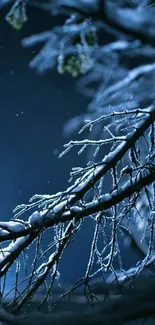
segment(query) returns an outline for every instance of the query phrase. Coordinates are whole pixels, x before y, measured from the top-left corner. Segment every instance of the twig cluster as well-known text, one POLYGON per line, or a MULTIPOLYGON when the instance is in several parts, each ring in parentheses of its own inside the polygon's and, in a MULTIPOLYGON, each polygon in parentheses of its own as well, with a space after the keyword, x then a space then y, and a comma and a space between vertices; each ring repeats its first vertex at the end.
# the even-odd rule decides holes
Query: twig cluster
MULTIPOLYGON (((40 73, 57 66, 60 73, 67 71, 74 76, 84 74, 79 83, 79 89, 91 98, 87 113, 69 122, 67 128, 72 131, 79 127, 80 139, 72 140, 65 144, 61 157, 74 147, 79 149, 78 154, 82 154, 86 150, 90 160, 85 167, 73 167, 70 176, 70 185, 65 191, 50 195, 34 195, 27 204, 22 204, 15 208, 12 220, 8 222, 0 222, 0 266, 1 288, 1 307, 6 299, 6 285, 8 273, 12 266, 16 264, 15 277, 15 285, 13 289, 13 297, 8 306, 15 312, 28 309, 39 288, 44 286, 44 294, 38 308, 39 310, 47 302, 50 312, 65 297, 72 294, 79 286, 83 286, 84 294, 88 301, 92 303, 98 299, 95 293, 96 288, 91 283, 92 279, 101 273, 103 281, 98 284, 106 298, 107 284, 115 291, 115 299, 112 295, 101 307, 98 306, 94 312, 90 311, 76 317, 71 314, 63 315, 63 323, 83 320, 90 325, 94 323, 119 324, 126 320, 154 314, 154 303, 149 294, 149 303, 145 305, 146 301, 144 286, 142 297, 137 286, 132 287, 134 282, 143 277, 144 269, 154 263, 155 169, 155 132, 154 128, 155 114, 154 90, 155 78, 155 41, 154 6, 149 6, 149 1, 133 1, 131 6, 126 0, 126 6, 122 6, 123 1, 89 1, 81 0, 77 1, 67 0, 38 2, 26 0, 26 5, 38 6, 57 14, 64 13, 69 16, 63 26, 56 26, 53 30, 29 37, 22 42, 24 46, 33 46, 40 42, 45 43, 43 48, 30 64, 30 68, 36 68, 40 73), (86 271, 84 277, 78 280, 66 293, 62 294, 55 304, 52 301, 52 291, 54 283, 59 280, 59 265, 62 254, 83 225, 85 218, 92 218, 94 225, 94 229, 86 271), (134 268, 124 272, 118 237, 123 235, 124 230, 131 234, 139 247, 145 255, 144 260, 134 268), (101 44, 97 40, 99 30, 114 34, 116 40, 107 45, 101 44), (51 228, 54 236, 47 248, 43 248, 43 240, 45 235, 51 228), (31 267, 27 266, 29 257, 27 251, 30 245, 35 252, 31 267), (143 307, 130 313, 126 310, 139 300, 143 307), (125 297, 117 296, 116 283, 121 291, 125 292, 125 297), (20 272, 24 267, 25 279, 21 281, 20 272), (109 272, 115 278, 109 284, 108 279, 109 272), (26 222, 21 217, 24 213, 29 214, 26 222), (115 272, 116 261, 119 265, 120 273, 115 272), (102 248, 99 247, 99 239, 102 235, 102 248), (88 131, 87 136, 84 140, 80 137, 88 131), (125 313, 119 312, 123 303, 125 313), (94 264, 98 265, 94 272, 94 264)), ((18 324, 21 319, 10 315, 12 324, 18 324)), ((57 315, 53 313, 53 321, 57 324, 57 315)), ((147 278, 154 276, 153 270, 147 278)), ((2 310, 2 321, 6 318, 2 310)), ((18 3, 9 1, 15 3, 16 11, 18 3)), ((1 5, 5 4, 4 0, 1 5)))

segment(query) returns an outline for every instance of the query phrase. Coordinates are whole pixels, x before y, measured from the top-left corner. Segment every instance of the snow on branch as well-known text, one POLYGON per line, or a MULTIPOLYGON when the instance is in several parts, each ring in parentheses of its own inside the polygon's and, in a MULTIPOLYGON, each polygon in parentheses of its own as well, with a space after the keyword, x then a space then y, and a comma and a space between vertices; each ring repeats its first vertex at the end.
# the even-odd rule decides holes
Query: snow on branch
POLYGON ((90 1, 81 0, 75 3, 74 1, 59 0, 57 3, 58 10, 65 10, 71 12, 76 12, 85 17, 90 17, 93 19, 102 21, 109 27, 109 31, 113 31, 115 34, 115 30, 127 35, 128 37, 132 36, 137 39, 137 38, 144 42, 148 42, 149 43, 154 44, 154 38, 155 34, 153 17, 154 15, 154 6, 138 6, 139 8, 122 8, 114 1, 103 1, 105 0, 97 1, 92 0, 90 1))
MULTIPOLYGON (((104 257, 101 262, 102 268, 107 269, 111 268, 113 259, 117 252, 115 248, 117 241, 117 231, 124 217, 130 210, 133 204, 134 194, 137 193, 137 197, 143 188, 148 185, 155 179, 154 158, 146 160, 144 164, 140 164, 134 167, 127 167, 121 171, 120 178, 116 178, 110 191, 102 195, 96 194, 93 200, 89 202, 82 202, 84 195, 92 188, 94 188, 95 184, 110 171, 115 178, 115 169, 119 162, 136 143, 152 124, 155 118, 154 104, 143 112, 144 117, 139 123, 139 128, 127 134, 125 138, 120 138, 121 142, 116 148, 110 151, 98 165, 91 166, 85 170, 81 170, 82 174, 66 191, 58 193, 52 196, 48 195, 46 196, 37 195, 32 198, 30 204, 18 206, 15 210, 15 216, 13 220, 9 222, 0 222, 0 228, 1 234, 0 241, 3 242, 13 239, 11 243, 3 248, 1 246, 0 269, 0 273, 1 277, 5 275, 13 264, 20 257, 21 253, 36 241, 37 250, 34 264, 34 268, 30 273, 26 287, 13 300, 11 304, 17 312, 23 307, 36 292, 46 279, 49 273, 51 273, 52 281, 51 287, 57 276, 57 270, 62 253, 69 243, 72 237, 78 231, 81 221, 84 217, 95 216, 95 213, 101 212, 101 216, 100 220, 96 219, 97 224, 101 224, 103 219, 112 221, 112 236, 110 241, 107 246, 110 250, 108 255, 104 257), (45 262, 41 263, 37 267, 40 257, 39 249, 41 242, 41 238, 46 230, 51 227, 59 227, 56 231, 56 236, 50 248, 56 247, 55 252, 50 253, 50 250, 45 262), (17 218, 26 211, 36 206, 40 206, 40 210, 34 212, 29 216, 27 223, 17 218), (112 210, 123 201, 123 206, 120 205, 121 209, 119 213, 113 215, 112 210), (106 260, 109 255, 109 262, 105 263, 104 259, 106 260), (128 176, 128 181, 124 179, 128 176)), ((152 240, 146 258, 142 267, 147 263, 152 255, 152 240)), ((42 305, 49 297, 51 289, 47 289, 42 305)), ((91 257, 89 270, 87 276, 90 276, 93 260, 91 257)), ((91 250, 94 256, 96 248, 94 244, 91 250)))
POLYGON ((97 94, 96 98, 95 99, 95 103, 92 102, 90 108, 91 109, 93 105, 101 106, 99 107, 104 106, 104 104, 107 98, 113 95, 119 91, 124 89, 125 88, 132 82, 141 76, 149 73, 155 70, 155 63, 151 64, 148 64, 143 66, 137 67, 134 69, 129 71, 128 75, 120 81, 112 86, 111 86, 104 91, 102 91, 100 90, 97 94))
POLYGON ((14 209, 14 217, 9 222, 0 221, 0 252, 1 306, 16 313, 28 310, 40 289, 42 294, 37 306, 39 310, 47 303, 50 313, 63 298, 70 296, 80 287, 84 288, 82 298, 96 305, 93 311, 90 307, 85 312, 77 313, 53 313, 49 316, 40 314, 15 316, 0 309, 0 320, 13 324, 30 324, 30 318, 35 322, 58 324, 75 324, 81 322, 91 325, 104 323, 108 325, 116 324, 154 314, 154 302, 152 298, 155 290, 153 265, 155 258, 155 242, 154 238, 155 216, 155 97, 154 93, 155 75, 155 43, 154 6, 149 6, 149 1, 127 1, 123 7, 122 1, 68 0, 48 1, 16 1, 2 0, 0 6, 10 3, 12 7, 5 18, 13 28, 20 30, 27 19, 27 6, 32 5, 48 10, 54 14, 65 14, 65 23, 61 26, 56 26, 50 31, 46 31, 38 35, 32 35, 21 42, 24 47, 34 46, 43 42, 43 48, 30 63, 30 67, 42 73, 56 66, 59 73, 69 73, 74 77, 83 76, 78 82, 80 90, 91 99, 86 113, 73 119, 67 126, 67 132, 72 131, 80 126, 79 136, 88 132, 84 139, 69 140, 64 146, 61 157, 74 147, 79 149, 78 154, 87 153, 88 162, 85 167, 73 167, 70 173, 70 185, 63 191, 49 195, 36 194, 25 204, 21 204, 14 209), (91 245, 84 277, 80 279, 58 298, 56 302, 51 299, 55 283, 59 286, 60 275, 59 270, 63 253, 82 227, 86 217, 90 218, 94 227, 91 245), (125 272, 121 256, 119 238, 125 231, 130 234, 144 255, 144 259, 134 267, 125 272), (6 290, 9 274, 14 269, 14 285, 10 292, 6 290), (116 39, 105 45, 103 38, 105 29, 108 34, 112 32, 116 39), (44 237, 49 238, 49 244, 45 248, 44 237), (119 264, 120 272, 115 271, 115 263, 119 264), (21 280, 21 274, 24 270, 25 278, 21 280), (102 273, 102 280, 95 279, 102 273), (98 243, 102 237, 102 248, 98 243), (35 254, 29 254, 28 249, 32 250, 35 254), (148 291, 144 283, 148 282, 148 291), (98 297, 98 288, 102 296, 98 297), (110 295, 107 300, 107 288, 110 295))

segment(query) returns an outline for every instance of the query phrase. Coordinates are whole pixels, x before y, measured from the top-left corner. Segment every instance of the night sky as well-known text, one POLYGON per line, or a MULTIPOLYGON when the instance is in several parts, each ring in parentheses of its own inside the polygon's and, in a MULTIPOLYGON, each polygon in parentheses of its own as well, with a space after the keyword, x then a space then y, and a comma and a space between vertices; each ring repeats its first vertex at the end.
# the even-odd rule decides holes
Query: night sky
MULTIPOLYGON (((70 118, 86 111, 88 100, 83 96, 77 93, 75 88, 76 84, 76 80, 66 74, 61 77, 55 69, 41 76, 34 71, 29 69, 28 64, 41 47, 25 49, 21 47, 21 40, 25 37, 51 29, 54 24, 60 22, 57 17, 52 17, 46 12, 32 8, 28 12, 28 21, 20 32, 16 31, 8 25, 4 18, 8 8, 0 12, 0 149, 1 153, 0 168, 0 220, 7 220, 13 217, 12 211, 15 206, 22 203, 27 203, 29 198, 35 194, 52 194, 58 191, 61 191, 68 187, 69 172, 73 166, 85 165, 85 156, 76 157, 75 151, 68 154, 61 159, 58 159, 58 154, 63 150, 63 144, 69 140, 63 137, 63 126, 70 118)), ((79 234, 77 240, 73 242, 62 260, 62 278, 64 282, 70 283, 82 275, 87 262, 85 252, 87 252, 92 238, 92 233, 88 231, 88 221, 86 221, 83 231, 79 234), (75 266, 74 270, 71 265, 75 266)), ((77 138, 75 133, 72 138, 77 138)))
POLYGON ((75 89, 76 82, 69 75, 61 76, 54 70, 40 76, 34 70, 30 70, 28 64, 33 57, 38 52, 38 48, 23 49, 21 45, 21 40, 25 37, 52 28, 53 18, 45 12, 34 9, 28 15, 29 19, 21 32, 13 30, 4 19, 5 11, 1 12, 0 21, 0 128, 0 139, 1 161, 0 175, 1 185, 0 207, 2 218, 10 218, 10 214, 13 207, 20 203, 24 202, 35 193, 51 193, 59 191, 66 187, 70 169, 77 162, 77 157, 73 156, 67 156, 62 159, 58 159, 58 154, 63 150, 63 145, 68 139, 63 138, 63 127, 65 122, 70 118, 86 110, 86 99, 78 94, 75 89))
MULTIPOLYGON (((69 172, 73 166, 85 165, 85 156, 78 157, 75 153, 71 153, 58 160, 58 155, 63 149, 63 144, 70 139, 63 137, 63 126, 70 118, 86 111, 87 103, 87 99, 76 92, 76 81, 68 75, 60 76, 57 71, 52 70, 45 74, 40 76, 36 71, 32 70, 28 67, 29 62, 38 51, 39 47, 27 49, 22 48, 21 43, 22 39, 36 33, 51 29, 54 24, 59 23, 60 19, 51 17, 48 13, 37 9, 31 9, 28 13, 28 21, 24 26, 23 30, 19 32, 10 27, 4 18, 8 10, 3 10, 0 14, 0 149, 1 153, 0 178, 1 187, 0 196, 0 219, 4 221, 9 219, 13 216, 12 211, 15 206, 22 203, 27 203, 29 198, 35 194, 52 194, 64 190, 68 187, 69 172)), ((85 256, 81 256, 81 249, 77 244, 74 250, 74 254, 70 254, 73 250, 72 246, 65 257, 64 266, 68 265, 68 263, 77 261, 78 256, 85 260, 85 256)), ((63 271, 65 281, 70 282, 78 276, 74 271, 65 267, 63 271)), ((79 264, 75 271, 78 272, 79 264)))

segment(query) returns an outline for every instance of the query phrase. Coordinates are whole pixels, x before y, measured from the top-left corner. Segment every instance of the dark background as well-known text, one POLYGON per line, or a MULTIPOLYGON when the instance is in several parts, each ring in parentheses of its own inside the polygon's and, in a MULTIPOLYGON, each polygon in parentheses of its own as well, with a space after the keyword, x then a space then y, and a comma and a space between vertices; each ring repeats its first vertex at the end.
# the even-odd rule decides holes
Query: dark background
MULTIPOLYGON (((82 155, 79 157, 72 151, 61 159, 58 159, 58 154, 63 150, 63 144, 69 140, 63 137, 63 126, 70 118, 86 111, 88 100, 83 96, 77 93, 75 87, 77 81, 67 74, 60 76, 55 69, 41 76, 28 67, 28 63, 36 55, 38 48, 23 49, 21 45, 21 40, 25 37, 51 29, 53 25, 58 24, 62 22, 62 18, 53 17, 48 13, 41 10, 32 8, 28 12, 28 21, 20 32, 15 30, 6 22, 4 17, 9 8, 0 11, 0 153, 0 220, 9 220, 13 215, 12 211, 15 206, 22 203, 27 203, 29 198, 35 194, 53 193, 64 190, 68 185, 69 174, 71 167, 76 166, 84 165, 86 157, 82 155)), ((92 232, 90 231, 92 227, 91 221, 87 220, 82 231, 78 235, 76 240, 70 245, 61 262, 61 278, 64 283, 71 283, 83 274, 87 263, 87 259, 92 237, 92 232)), ((127 267, 135 262, 137 258, 137 254, 134 249, 131 253, 125 254, 125 265, 127 267)), ((77 138, 75 133, 72 138, 77 138)))

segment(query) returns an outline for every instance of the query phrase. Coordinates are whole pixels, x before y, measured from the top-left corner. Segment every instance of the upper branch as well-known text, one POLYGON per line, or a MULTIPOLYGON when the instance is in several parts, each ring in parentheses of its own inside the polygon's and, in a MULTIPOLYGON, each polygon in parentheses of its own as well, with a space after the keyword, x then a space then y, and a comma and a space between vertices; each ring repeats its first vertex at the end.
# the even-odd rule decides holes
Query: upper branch
POLYGON ((87 192, 109 171, 114 168, 127 152, 145 132, 155 119, 155 109, 153 104, 148 110, 148 116, 141 122, 136 130, 132 134, 127 136, 125 141, 118 145, 116 149, 111 152, 102 160, 101 164, 94 168, 93 167, 89 170, 80 178, 76 180, 75 184, 68 188, 64 194, 64 198, 57 200, 47 209, 37 214, 36 212, 31 215, 28 223, 24 223, 21 226, 21 220, 17 221, 17 226, 20 225, 19 232, 8 223, 4 223, 1 225, 0 242, 5 241, 9 239, 13 239, 33 233, 34 238, 38 236, 37 229, 44 227, 50 227, 61 222, 65 222, 71 220, 76 217, 78 219, 101 210, 101 208, 105 210, 120 202, 125 198, 131 196, 136 191, 151 183, 155 176, 154 170, 151 170, 142 176, 131 180, 120 190, 108 195, 103 195, 100 200, 89 203, 83 208, 74 206, 78 201, 82 199, 87 192))
POLYGON ((69 1, 63 0, 58 1, 59 6, 59 10, 64 9, 62 10, 67 10, 71 12, 76 12, 83 16, 87 18, 91 18, 104 23, 115 31, 118 31, 130 38, 131 37, 141 40, 143 43, 147 43, 155 45, 155 29, 154 18, 153 20, 155 9, 152 7, 142 7, 138 9, 125 8, 121 8, 116 4, 111 1, 104 1, 106 0, 98 1, 87 1, 81 0, 77 2, 68 0, 69 1))

